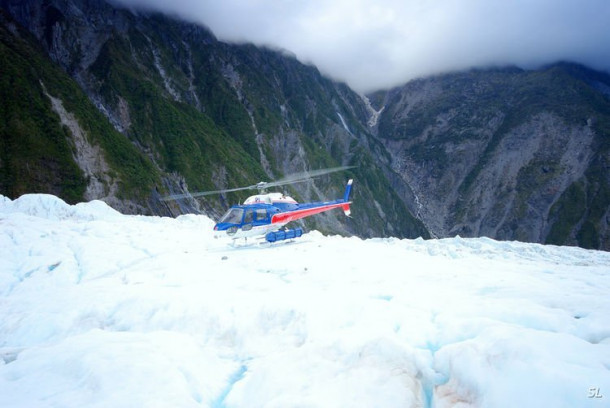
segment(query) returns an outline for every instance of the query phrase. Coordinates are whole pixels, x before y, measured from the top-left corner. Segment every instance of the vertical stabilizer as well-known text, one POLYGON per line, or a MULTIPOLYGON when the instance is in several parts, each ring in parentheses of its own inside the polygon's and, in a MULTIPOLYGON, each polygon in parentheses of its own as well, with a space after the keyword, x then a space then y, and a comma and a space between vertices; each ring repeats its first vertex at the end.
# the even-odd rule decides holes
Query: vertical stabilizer
POLYGON ((353 179, 349 179, 346 188, 343 200, 345 203, 342 207, 343 210, 346 216, 350 216, 351 214, 350 206, 351 202, 349 202, 353 181, 353 179))
POLYGON ((343 200, 348 203, 351 192, 352 187, 353 179, 349 179, 347 183, 347 184, 343 200))

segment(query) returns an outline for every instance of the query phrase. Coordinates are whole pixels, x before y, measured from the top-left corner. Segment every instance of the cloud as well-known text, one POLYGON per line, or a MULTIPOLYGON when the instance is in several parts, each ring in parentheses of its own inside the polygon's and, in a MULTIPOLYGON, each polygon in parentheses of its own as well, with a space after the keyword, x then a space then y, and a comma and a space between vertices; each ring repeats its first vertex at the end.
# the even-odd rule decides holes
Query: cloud
POLYGON ((232 42, 246 42, 282 48, 293 52, 301 61, 314 64, 325 74, 335 79, 347 82, 355 91, 366 92, 402 84, 413 78, 457 69, 512 64, 528 68, 561 60, 579 62, 601 70, 610 70, 610 2, 606 0, 379 0, 222 0, 114 0, 126 5, 152 9, 174 14, 182 18, 208 26, 220 40, 232 42))

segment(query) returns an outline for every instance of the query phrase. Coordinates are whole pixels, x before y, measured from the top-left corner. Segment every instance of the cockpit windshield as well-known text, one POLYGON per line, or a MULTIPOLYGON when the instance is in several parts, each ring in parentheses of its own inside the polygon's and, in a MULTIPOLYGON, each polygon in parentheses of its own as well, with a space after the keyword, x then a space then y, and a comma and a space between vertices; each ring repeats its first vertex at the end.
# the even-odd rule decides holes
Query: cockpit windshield
POLYGON ((223 223, 240 224, 242 221, 242 219, 244 211, 242 208, 230 208, 223 216, 219 221, 219 223, 223 223))

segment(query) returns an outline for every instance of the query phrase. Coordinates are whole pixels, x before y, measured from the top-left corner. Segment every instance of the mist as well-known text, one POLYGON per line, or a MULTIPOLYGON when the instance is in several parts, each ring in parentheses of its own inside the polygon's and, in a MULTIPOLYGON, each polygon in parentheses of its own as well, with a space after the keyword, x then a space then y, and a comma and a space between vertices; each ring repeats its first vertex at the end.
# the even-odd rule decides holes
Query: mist
POLYGON ((241 43, 245 42, 291 51, 301 62, 314 64, 324 74, 336 80, 345 82, 356 91, 364 93, 396 86, 418 77, 456 70, 512 65, 530 69, 557 61, 571 61, 605 71, 610 70, 610 2, 606 0, 513 0, 438 0, 433 2, 422 0, 336 0, 332 2, 321 0, 225 0, 221 2, 194 0, 114 0, 131 8, 161 11, 208 27, 221 41, 241 43))

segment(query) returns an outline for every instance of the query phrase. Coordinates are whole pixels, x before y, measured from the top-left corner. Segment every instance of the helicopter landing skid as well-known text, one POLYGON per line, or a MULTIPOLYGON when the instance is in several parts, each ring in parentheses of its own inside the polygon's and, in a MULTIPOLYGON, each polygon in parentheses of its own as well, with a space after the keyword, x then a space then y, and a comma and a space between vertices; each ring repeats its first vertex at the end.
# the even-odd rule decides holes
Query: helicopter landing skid
POLYGON ((266 236, 233 239, 228 245, 233 248, 243 248, 266 247, 276 246, 276 245, 293 243, 303 235, 303 231, 300 227, 293 230, 282 230, 267 234, 266 236), (271 237, 269 237, 270 234, 275 234, 271 237))

